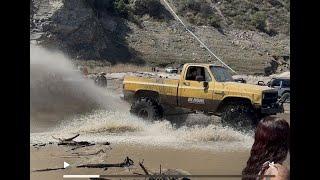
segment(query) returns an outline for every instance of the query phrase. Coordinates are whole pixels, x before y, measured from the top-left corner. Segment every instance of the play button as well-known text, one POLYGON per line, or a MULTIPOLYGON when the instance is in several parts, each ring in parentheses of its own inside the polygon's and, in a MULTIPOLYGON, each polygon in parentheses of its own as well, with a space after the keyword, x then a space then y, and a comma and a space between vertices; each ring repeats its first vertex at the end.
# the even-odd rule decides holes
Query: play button
POLYGON ((68 168, 67 167, 71 165, 66 162, 64 162, 64 168, 68 168))

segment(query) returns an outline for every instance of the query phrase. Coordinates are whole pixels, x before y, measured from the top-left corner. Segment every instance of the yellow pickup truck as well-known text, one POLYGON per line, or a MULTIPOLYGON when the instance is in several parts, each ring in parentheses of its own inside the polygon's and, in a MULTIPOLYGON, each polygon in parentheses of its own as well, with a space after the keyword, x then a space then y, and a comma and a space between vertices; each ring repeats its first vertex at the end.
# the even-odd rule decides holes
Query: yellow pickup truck
POLYGON ((189 63, 184 65, 180 74, 177 78, 167 78, 158 76, 154 77, 148 77, 126 76, 123 82, 123 99, 132 103, 130 112, 140 117, 147 119, 159 119, 166 116, 164 109, 179 108, 187 109, 191 111, 199 111, 209 115, 214 115, 221 116, 222 123, 236 127, 242 127, 255 126, 260 119, 264 116, 283 112, 283 105, 278 102, 278 95, 276 90, 271 88, 267 87, 236 82, 232 77, 228 70, 224 67, 211 64, 189 63))

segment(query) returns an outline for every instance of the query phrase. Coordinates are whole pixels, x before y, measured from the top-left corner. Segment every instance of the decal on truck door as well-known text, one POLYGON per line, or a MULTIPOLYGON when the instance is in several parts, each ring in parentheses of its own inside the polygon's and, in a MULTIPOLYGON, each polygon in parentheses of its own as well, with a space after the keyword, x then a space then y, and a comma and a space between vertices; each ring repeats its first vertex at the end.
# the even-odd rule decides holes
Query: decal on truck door
POLYGON ((188 103, 197 104, 205 104, 204 99, 196 98, 189 97, 188 99, 188 103))

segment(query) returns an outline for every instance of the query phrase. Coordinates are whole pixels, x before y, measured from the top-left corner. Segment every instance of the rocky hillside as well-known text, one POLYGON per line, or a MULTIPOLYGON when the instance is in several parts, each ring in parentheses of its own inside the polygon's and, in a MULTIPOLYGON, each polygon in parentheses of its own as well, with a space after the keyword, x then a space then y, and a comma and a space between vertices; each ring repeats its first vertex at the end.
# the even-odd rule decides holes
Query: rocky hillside
MULTIPOLYGON (((30 0, 30 7, 31 14, 30 21, 30 27, 31 43, 35 43, 49 48, 61 50, 73 59, 82 60, 98 60, 113 64, 120 63, 128 63, 164 66, 180 63, 191 62, 206 62, 215 60, 193 37, 184 30, 183 26, 176 21, 167 9, 162 0, 30 0)), ((238 72, 250 74, 267 74, 289 70, 290 62, 289 18, 290 14, 289 0, 167 0, 178 14, 199 38, 203 40, 217 55, 238 72)))

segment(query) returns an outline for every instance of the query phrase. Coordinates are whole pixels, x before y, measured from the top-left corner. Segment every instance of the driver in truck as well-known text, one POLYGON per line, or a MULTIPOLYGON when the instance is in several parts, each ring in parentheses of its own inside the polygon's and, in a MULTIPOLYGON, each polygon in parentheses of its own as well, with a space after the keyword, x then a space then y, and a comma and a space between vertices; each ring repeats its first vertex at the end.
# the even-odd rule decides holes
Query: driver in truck
POLYGON ((197 74, 195 78, 196 81, 204 81, 204 76, 202 72, 202 68, 197 68, 197 72, 196 70, 197 74))
POLYGON ((197 81, 204 81, 204 75, 203 71, 201 67, 193 67, 189 69, 187 73, 187 75, 186 75, 188 80, 197 81))

